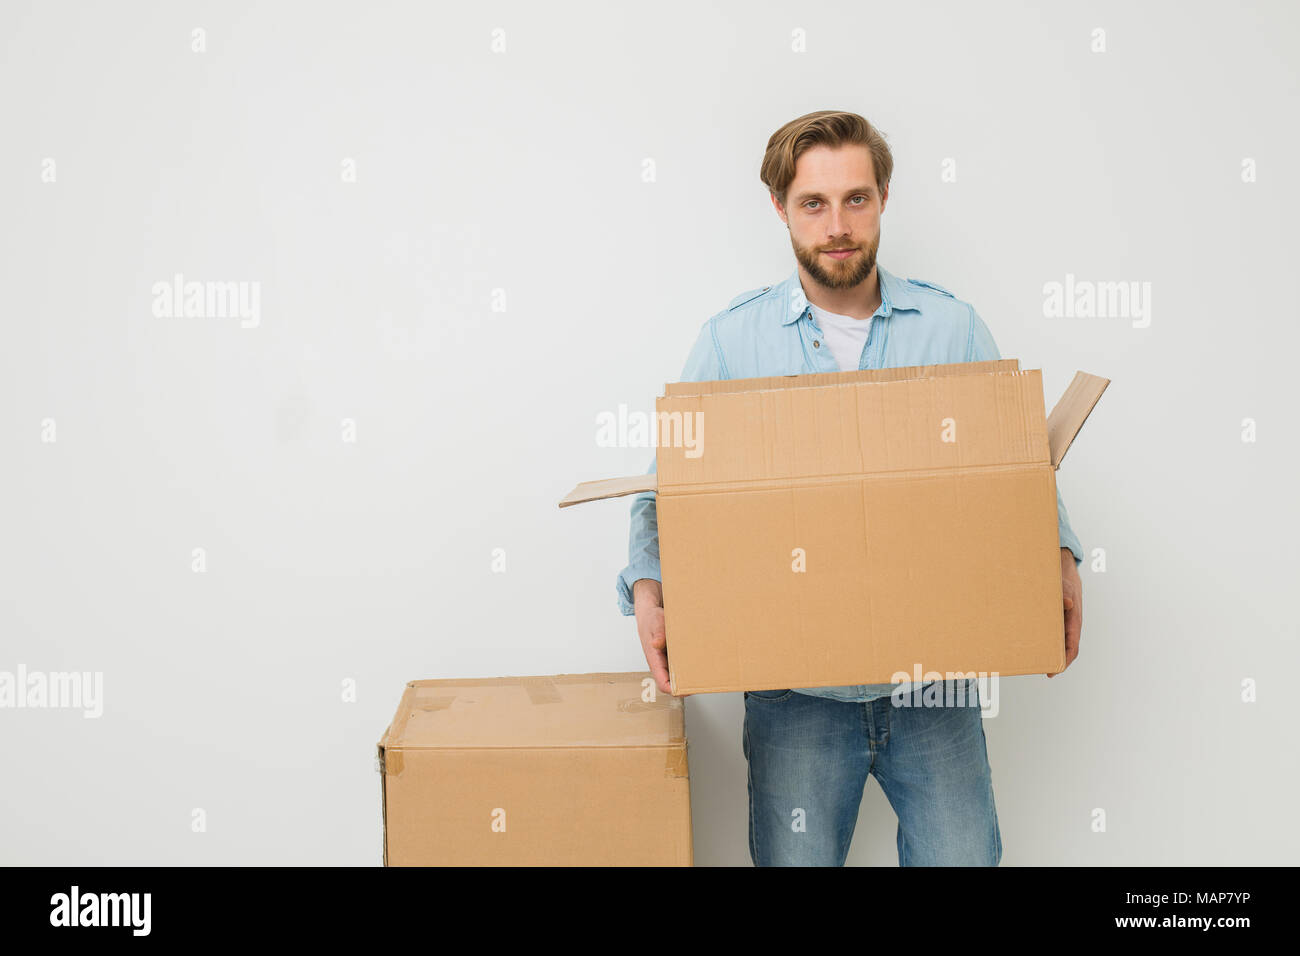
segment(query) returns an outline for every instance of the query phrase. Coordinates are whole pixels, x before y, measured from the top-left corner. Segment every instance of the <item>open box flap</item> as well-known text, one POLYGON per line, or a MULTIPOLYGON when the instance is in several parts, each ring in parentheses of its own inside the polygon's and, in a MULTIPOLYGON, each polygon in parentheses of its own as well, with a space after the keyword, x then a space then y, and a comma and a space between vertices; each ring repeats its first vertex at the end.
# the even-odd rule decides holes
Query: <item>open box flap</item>
POLYGON ((617 497, 644 492, 653 492, 657 490, 657 475, 653 473, 581 482, 559 502, 559 508, 594 500, 617 497))
POLYGON ((1047 423, 1052 468, 1058 468, 1072 442, 1109 383, 1109 379, 1083 372, 1077 371, 1072 381, 1049 415, 1047 423))

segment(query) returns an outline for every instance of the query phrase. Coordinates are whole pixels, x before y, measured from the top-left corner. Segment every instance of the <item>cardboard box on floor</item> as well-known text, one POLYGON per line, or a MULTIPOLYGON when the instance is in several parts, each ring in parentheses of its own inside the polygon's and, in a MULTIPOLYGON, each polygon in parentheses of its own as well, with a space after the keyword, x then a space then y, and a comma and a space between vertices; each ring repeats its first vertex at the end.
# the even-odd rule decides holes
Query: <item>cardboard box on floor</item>
POLYGON ((671 384, 657 401, 657 473, 580 483, 559 506, 655 490, 669 668, 673 694, 883 683, 908 675, 985 673, 1006 675, 1060 672, 1064 664, 1064 626, 1055 471, 1109 380, 1079 371, 1050 415, 1045 415, 1041 370, 1020 370, 1016 358, 982 362, 671 384))
POLYGON ((656 693, 648 671, 453 680, 425 680, 408 683, 391 725, 377 746, 381 774, 385 865, 692 865, 692 829, 683 699, 656 693))

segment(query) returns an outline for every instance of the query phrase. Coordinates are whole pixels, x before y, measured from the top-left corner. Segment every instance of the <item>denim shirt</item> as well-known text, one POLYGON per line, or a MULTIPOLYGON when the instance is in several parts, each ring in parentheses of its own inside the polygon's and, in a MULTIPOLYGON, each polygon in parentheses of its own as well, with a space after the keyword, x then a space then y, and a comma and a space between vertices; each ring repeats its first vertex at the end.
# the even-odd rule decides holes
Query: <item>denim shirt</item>
MULTIPOLYGON (((700 381, 841 371, 824 341, 796 270, 782 282, 743 293, 704 323, 678 381, 700 381)), ((873 315, 858 369, 872 369, 993 360, 1001 357, 992 335, 974 308, 938 285, 914 279, 901 280, 877 265, 882 304, 873 315)), ((632 585, 642 577, 661 581, 655 495, 647 491, 632 499, 629 562, 616 581, 619 608, 623 615, 633 615, 632 585)), ((866 701, 888 696, 899 685, 879 684, 793 689, 801 693, 847 701, 866 701)), ((1059 546, 1070 549, 1077 567, 1082 561, 1082 547, 1072 529, 1058 489, 1059 546)), ((653 460, 647 473, 656 471, 653 460)))

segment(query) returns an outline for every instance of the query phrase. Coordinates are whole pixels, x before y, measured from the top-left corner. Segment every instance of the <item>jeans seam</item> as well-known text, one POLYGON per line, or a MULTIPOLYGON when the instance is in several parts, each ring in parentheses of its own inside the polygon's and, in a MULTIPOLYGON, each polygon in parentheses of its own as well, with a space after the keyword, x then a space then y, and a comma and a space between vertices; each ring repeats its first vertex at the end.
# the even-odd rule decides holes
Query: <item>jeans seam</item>
POLYGON ((755 821, 755 807, 753 787, 752 756, 753 752, 749 740, 748 718, 746 717, 745 724, 743 728, 744 741, 747 754, 747 788, 749 805, 748 809, 749 827, 749 840, 752 859, 755 866, 759 866, 759 857, 755 821))
POLYGON ((996 866, 999 864, 1002 851, 1000 836, 1000 830, 998 825, 991 778, 991 769, 988 790, 988 797, 990 809, 990 816, 992 824, 992 831, 994 850, 994 856, 991 865, 996 866))
POLYGON ((978 717, 982 746, 984 752, 985 764, 988 769, 988 777, 987 796, 990 812, 994 850, 993 866, 999 865, 1002 852, 1002 848, 993 789, 991 764, 988 759, 987 750, 987 739, 984 731, 982 710, 978 717))
POLYGON ((874 765, 876 753, 872 730, 872 723, 870 711, 871 702, 864 702, 859 705, 863 708, 861 722, 863 732, 867 739, 869 754, 867 773, 868 779, 874 772, 874 765))

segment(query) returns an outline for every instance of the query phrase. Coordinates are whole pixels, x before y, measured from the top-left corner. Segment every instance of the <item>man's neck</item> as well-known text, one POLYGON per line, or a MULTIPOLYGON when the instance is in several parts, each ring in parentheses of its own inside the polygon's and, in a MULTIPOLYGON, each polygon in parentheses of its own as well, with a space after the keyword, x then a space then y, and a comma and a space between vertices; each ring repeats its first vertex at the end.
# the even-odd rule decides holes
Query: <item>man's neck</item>
POLYGON ((798 268, 799 277, 805 296, 810 303, 825 311, 860 319, 867 319, 873 316, 882 303, 879 283, 879 267, 875 265, 867 279, 855 287, 847 289, 829 289, 814 281, 800 264, 798 268))

